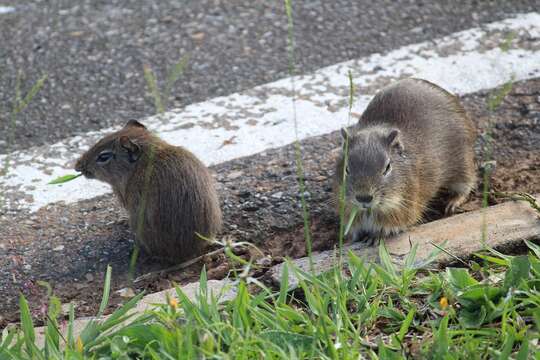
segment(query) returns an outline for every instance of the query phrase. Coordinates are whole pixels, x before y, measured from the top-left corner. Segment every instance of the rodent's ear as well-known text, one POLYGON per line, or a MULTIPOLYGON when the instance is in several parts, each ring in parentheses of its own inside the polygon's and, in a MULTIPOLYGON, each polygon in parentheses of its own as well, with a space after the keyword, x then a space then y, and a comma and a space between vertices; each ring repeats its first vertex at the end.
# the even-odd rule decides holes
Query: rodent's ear
POLYGON ((350 136, 346 128, 341 128, 341 133, 340 131, 342 139, 345 140, 349 138, 350 136))
MULTIPOLYGON (((341 132, 342 142, 342 148, 344 152, 346 147, 347 141, 350 141, 351 138, 346 128, 341 128, 341 132)), ((350 147, 350 144, 349 145, 350 147)))
POLYGON ((398 149, 399 152, 403 151, 404 148, 400 138, 400 131, 397 129, 391 129, 389 133, 386 138, 386 142, 389 148, 394 148, 398 149))
POLYGON ((145 125, 144 125, 138 121, 134 119, 130 119, 125 125, 124 128, 137 127, 144 129, 146 129, 145 125))
POLYGON ((129 160, 130 162, 134 162, 138 160, 141 154, 141 150, 139 145, 132 141, 129 137, 124 135, 120 137, 119 142, 122 148, 125 149, 128 153, 129 160))

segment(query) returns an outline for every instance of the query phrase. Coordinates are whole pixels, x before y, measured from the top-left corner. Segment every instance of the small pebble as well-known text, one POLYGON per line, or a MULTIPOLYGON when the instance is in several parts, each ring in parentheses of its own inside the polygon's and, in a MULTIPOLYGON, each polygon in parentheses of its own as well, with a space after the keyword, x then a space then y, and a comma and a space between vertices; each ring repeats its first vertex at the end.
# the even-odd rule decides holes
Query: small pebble
POLYGON ((133 289, 129 287, 126 287, 115 292, 121 297, 124 298, 131 298, 135 296, 135 293, 133 289))
POLYGON ((240 171, 234 171, 230 173, 227 175, 227 179, 232 180, 236 179, 244 175, 244 172, 239 170, 240 171))
POLYGON ((277 192, 271 195, 271 197, 278 199, 279 199, 283 196, 283 192, 279 191, 281 192, 277 192))

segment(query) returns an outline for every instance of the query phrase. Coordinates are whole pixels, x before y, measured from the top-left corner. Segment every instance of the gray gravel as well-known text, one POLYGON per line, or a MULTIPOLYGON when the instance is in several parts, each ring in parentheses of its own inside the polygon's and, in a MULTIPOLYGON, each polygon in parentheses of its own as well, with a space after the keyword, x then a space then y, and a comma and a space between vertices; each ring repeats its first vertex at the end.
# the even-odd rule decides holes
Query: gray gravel
MULTIPOLYGON (((175 86, 168 102, 168 107, 177 107, 220 95, 228 94, 287 76, 286 23, 282 1, 240 0, 162 0, 158 2, 118 0, 0 0, 0 5, 14 5, 17 11, 0 16, 0 153, 55 141, 68 136, 121 123, 130 117, 140 117, 155 113, 152 99, 146 93, 142 69, 146 63, 155 71, 162 87, 168 69, 184 55, 189 54, 190 60, 184 76, 175 86), (8 114, 15 91, 17 74, 20 70, 23 91, 44 74, 49 75, 46 85, 26 110, 18 116, 14 128, 14 141, 9 148, 8 133, 12 133, 8 114)), ((427 40, 510 16, 515 13, 533 11, 538 8, 538 0, 457 1, 321 0, 295 0, 294 6, 298 72, 306 72, 338 62, 416 42, 427 40)))

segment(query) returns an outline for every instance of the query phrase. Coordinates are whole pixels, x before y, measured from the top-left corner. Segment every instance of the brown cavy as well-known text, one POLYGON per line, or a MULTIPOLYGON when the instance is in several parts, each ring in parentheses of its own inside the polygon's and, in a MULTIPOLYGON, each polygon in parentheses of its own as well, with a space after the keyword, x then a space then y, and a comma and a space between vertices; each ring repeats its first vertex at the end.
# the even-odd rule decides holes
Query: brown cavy
POLYGON ((342 135, 347 142, 347 165, 343 150, 337 164, 334 185, 339 204, 340 190, 344 179, 345 221, 349 221, 353 208, 359 209, 351 230, 353 240, 365 240, 371 242, 379 238, 395 234, 421 221, 429 203, 445 189, 450 195, 446 209, 446 213, 451 213, 466 200, 476 181, 474 154, 475 128, 455 96, 427 81, 413 78, 400 81, 381 90, 372 100, 356 125, 349 131, 343 130, 342 135))
POLYGON ((158 259, 177 263, 200 254, 204 250, 206 242, 198 236, 213 237, 220 231, 222 220, 218 199, 213 180, 207 168, 191 153, 186 149, 168 144, 147 130, 145 126, 135 120, 130 120, 123 129, 106 136, 85 153, 76 163, 75 169, 87 177, 103 181, 111 185, 122 206, 127 210, 131 229, 135 234, 137 242, 150 255, 158 259))

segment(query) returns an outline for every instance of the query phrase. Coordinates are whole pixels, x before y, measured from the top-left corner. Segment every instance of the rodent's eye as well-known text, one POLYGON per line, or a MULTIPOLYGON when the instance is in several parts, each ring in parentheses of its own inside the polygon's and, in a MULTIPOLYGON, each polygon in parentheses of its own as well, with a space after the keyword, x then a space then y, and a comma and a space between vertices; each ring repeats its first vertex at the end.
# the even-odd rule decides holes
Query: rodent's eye
POLYGON ((100 164, 104 164, 108 162, 113 157, 113 153, 109 151, 105 151, 101 153, 97 156, 96 162, 100 164))
POLYGON ((391 165, 389 161, 387 165, 385 168, 384 173, 383 171, 383 176, 385 176, 389 174, 391 170, 391 165))

